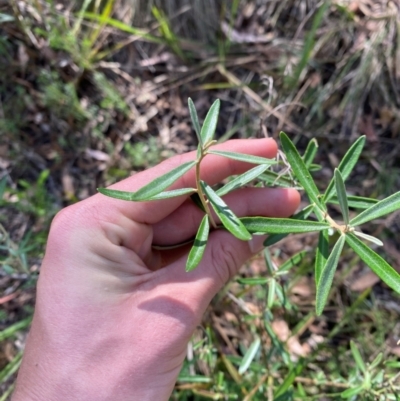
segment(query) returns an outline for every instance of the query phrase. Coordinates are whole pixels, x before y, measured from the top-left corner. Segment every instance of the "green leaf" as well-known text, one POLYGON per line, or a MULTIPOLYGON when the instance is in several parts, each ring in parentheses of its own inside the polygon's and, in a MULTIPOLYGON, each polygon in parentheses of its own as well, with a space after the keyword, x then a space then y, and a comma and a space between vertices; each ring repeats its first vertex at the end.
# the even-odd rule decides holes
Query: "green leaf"
POLYGON ((383 246, 384 245, 382 241, 381 241, 377 238, 367 234, 357 231, 353 231, 354 234, 359 237, 367 240, 374 243, 379 246, 383 246))
MULTIPOLYGON (((378 202, 378 200, 370 198, 355 196, 347 196, 348 205, 350 208, 359 209, 367 209, 378 202)), ((329 199, 328 203, 337 204, 339 204, 338 198, 336 194, 329 199)))
POLYGON ((270 167, 264 164, 255 167, 241 175, 238 176, 216 191, 216 192, 220 197, 226 194, 235 189, 237 189, 243 186, 249 182, 255 179, 262 173, 270 167))
POLYGON ((277 284, 276 280, 273 278, 269 281, 268 286, 267 308, 271 309, 273 305, 275 297, 276 284, 277 284))
POLYGON ((322 222, 298 220, 287 218, 278 218, 256 217, 245 217, 240 219, 250 233, 257 234, 268 234, 301 233, 325 230, 331 226, 327 222, 322 222))
POLYGON ((212 105, 209 110, 205 119, 203 125, 201 129, 200 135, 203 147, 213 140, 217 124, 220 106, 220 101, 218 98, 212 105))
POLYGON ((350 346, 353 357, 359 369, 364 373, 367 371, 366 367, 359 350, 355 343, 351 339, 350 344, 350 346))
POLYGON ((380 201, 374 205, 367 209, 362 212, 357 216, 350 221, 350 225, 355 226, 363 224, 367 222, 385 215, 394 211, 400 208, 400 191, 380 201))
POLYGON ((364 389, 363 385, 360 385, 355 387, 347 389, 343 392, 341 394, 341 398, 349 398, 353 397, 358 394, 362 392, 364 389))
POLYGON ((378 354, 370 364, 369 367, 370 370, 376 369, 375 368, 382 362, 383 358, 383 354, 382 352, 378 354))
POLYGON ((196 188, 186 188, 173 190, 169 191, 161 192, 153 196, 148 198, 138 199, 136 196, 137 193, 115 190, 104 188, 98 188, 98 191, 104 195, 114 198, 122 200, 133 201, 150 201, 166 199, 184 195, 192 194, 196 192, 196 188))
POLYGON ((196 192, 190 196, 191 199, 196 206, 205 213, 206 213, 206 211, 204 207, 203 203, 202 203, 198 193, 196 192))
POLYGON ((341 174, 339 170, 335 168, 334 176, 336 191, 339 203, 343 218, 345 224, 348 225, 349 223, 349 214, 346 191, 343 179, 341 174))
POLYGON ((261 340, 257 337, 252 343, 247 351, 244 356, 238 370, 239 374, 242 374, 246 372, 257 353, 259 349, 261 344, 261 340))
MULTIPOLYGON (((169 172, 157 178, 137 191, 133 192, 120 191, 103 188, 99 188, 98 191, 103 194, 114 198, 133 201, 140 201, 153 200, 155 196, 162 192, 176 181, 193 167, 196 165, 196 161, 191 161, 182 164, 169 172)), ((190 192, 183 193, 175 192, 180 190, 171 191, 173 196, 178 196, 183 194, 192 193, 192 188, 186 188, 183 190, 190 191, 190 192)))
POLYGON ((286 273, 289 270, 294 266, 295 266, 303 259, 307 252, 303 250, 293 256, 289 259, 284 262, 279 268, 278 273, 277 271, 278 276, 280 274, 286 273))
POLYGON ((269 166, 277 164, 275 160, 246 154, 224 151, 210 150, 206 153, 217 155, 231 159, 250 163, 255 164, 265 164, 269 166))
POLYGON ((213 380, 209 377, 204 376, 200 375, 189 375, 191 376, 183 375, 179 375, 177 381, 180 383, 211 383, 212 381, 213 380))
POLYGON ((305 164, 307 168, 311 168, 310 167, 315 157, 316 153, 318 149, 318 143, 316 139, 314 138, 309 141, 305 152, 303 156, 303 159, 305 164))
POLYGON ((191 271, 195 269, 199 264, 203 256, 206 246, 208 238, 210 226, 209 225, 209 220, 208 215, 205 215, 202 220, 200 225, 193 245, 189 253, 186 265, 186 272, 191 271))
POLYGON ((324 230, 319 233, 319 239, 317 248, 316 252, 315 265, 315 281, 317 286, 323 270, 326 264, 329 254, 329 235, 328 230, 324 230))
POLYGON ((293 180, 284 175, 279 175, 278 173, 271 171, 266 171, 260 175, 259 179, 264 182, 271 186, 278 186, 286 188, 295 188, 301 190, 304 188, 300 187, 295 187, 295 184, 293 180))
MULTIPOLYGON (((298 361, 298 362, 294 364, 285 378, 282 383, 276 391, 273 398, 276 401, 279 399, 285 399, 283 398, 279 398, 287 392, 294 382, 296 378, 301 376, 302 372, 307 365, 308 359, 302 358, 298 361)), ((292 400, 292 397, 291 397, 286 400, 292 400)))
POLYGON ((346 235, 342 234, 334 246, 332 251, 328 258, 319 280, 317 284, 316 301, 316 313, 318 316, 321 315, 325 306, 333 280, 335 271, 338 264, 339 258, 342 251, 345 240, 345 236, 346 235))
MULTIPOLYGON (((269 237, 264 241, 263 245, 266 247, 270 246, 275 244, 287 236, 289 234, 272 234, 274 235, 269 235, 269 237)), ((292 216, 293 219, 301 220, 305 220, 310 215, 313 210, 313 205, 308 205, 308 206, 299 212, 292 216)))
POLYGON ((367 246, 353 234, 348 233, 346 236, 346 241, 348 244, 359 256, 388 286, 398 293, 400 293, 400 275, 381 257, 367 246))
POLYGON ((225 203, 213 190, 210 186, 203 181, 200 181, 201 186, 209 201, 224 227, 230 232, 237 238, 243 240, 250 240, 252 237, 241 221, 238 218, 228 207, 225 203))
POLYGON ((292 142, 285 133, 281 132, 280 135, 281 143, 287 159, 294 173, 306 192, 311 202, 313 202, 323 211, 327 210, 325 204, 321 201, 319 192, 314 181, 303 160, 299 154, 296 148, 292 142))
MULTIPOLYGON (((361 136, 361 137, 357 139, 354 143, 349 149, 339 164, 338 169, 341 173, 344 182, 348 178, 353 169, 357 162, 364 146, 366 138, 365 136, 361 136)), ((335 185, 334 178, 332 178, 325 193, 323 198, 323 202, 328 202, 333 195, 335 195, 336 190, 335 185)))
POLYGON ((249 277, 247 278, 238 278, 237 281, 242 284, 251 285, 265 285, 271 279, 267 277, 249 277))
POLYGON ((203 146, 202 139, 201 134, 200 136, 201 130, 196 109, 194 104, 191 98, 188 98, 188 105, 191 118, 192 124, 197 136, 199 142, 201 146, 203 146))

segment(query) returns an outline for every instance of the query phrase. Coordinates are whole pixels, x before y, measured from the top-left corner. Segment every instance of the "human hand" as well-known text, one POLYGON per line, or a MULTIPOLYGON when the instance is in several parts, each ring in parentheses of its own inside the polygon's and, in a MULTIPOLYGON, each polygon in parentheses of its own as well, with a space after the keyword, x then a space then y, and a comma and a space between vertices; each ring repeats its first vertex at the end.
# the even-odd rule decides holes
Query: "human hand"
MULTIPOLYGON (((194 237, 203 214, 187 197, 140 203, 124 202, 98 194, 60 212, 53 221, 38 284, 36 309, 21 368, 13 401, 38 400, 54 401, 83 400, 89 401, 118 400, 168 400, 186 354, 187 343, 212 298, 237 271, 247 259, 262 249, 263 237, 255 237, 249 242, 240 241, 224 230, 211 232, 204 256, 198 268, 190 273, 185 273, 185 264, 190 245, 170 250, 155 250, 152 245, 166 246, 180 243, 194 237)), ((291 189, 246 188, 231 193, 223 198, 238 216, 267 216, 286 217, 292 215, 299 203, 299 193, 291 189)), ((202 164, 202 179, 212 185, 231 175, 246 172, 252 165, 208 154, 202 164)), ((196 157, 194 151, 171 159, 114 185, 114 189, 134 191, 173 168, 196 157)), ((266 157, 275 157, 277 147, 272 139, 230 141, 214 148, 266 157)), ((193 186, 195 181, 194 172, 190 171, 173 185, 173 189, 193 186)))

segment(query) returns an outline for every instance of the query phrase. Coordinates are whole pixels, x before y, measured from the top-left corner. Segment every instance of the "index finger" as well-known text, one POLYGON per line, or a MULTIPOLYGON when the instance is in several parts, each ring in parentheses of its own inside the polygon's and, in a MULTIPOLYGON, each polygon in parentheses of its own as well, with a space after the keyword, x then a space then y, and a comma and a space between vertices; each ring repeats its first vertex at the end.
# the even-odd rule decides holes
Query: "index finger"
MULTIPOLYGON (((91 199, 97 203, 96 208, 106 212, 115 209, 131 219, 140 223, 153 224, 167 216, 184 202, 187 196, 182 196, 159 201, 143 202, 135 202, 121 201, 98 194, 91 199)), ((196 151, 175 156, 154 167, 136 174, 111 186, 110 188, 125 191, 136 191, 156 178, 189 161, 196 160, 196 151)), ((217 183, 229 176, 243 173, 253 166, 251 164, 225 158, 220 156, 209 154, 203 160, 201 164, 201 179, 212 185, 217 183)), ((212 149, 236 152, 269 158, 275 157, 277 150, 276 142, 270 138, 252 139, 231 140, 223 144, 217 145, 212 149)), ((196 188, 195 169, 192 169, 174 183, 169 189, 177 189, 191 187, 196 188)))

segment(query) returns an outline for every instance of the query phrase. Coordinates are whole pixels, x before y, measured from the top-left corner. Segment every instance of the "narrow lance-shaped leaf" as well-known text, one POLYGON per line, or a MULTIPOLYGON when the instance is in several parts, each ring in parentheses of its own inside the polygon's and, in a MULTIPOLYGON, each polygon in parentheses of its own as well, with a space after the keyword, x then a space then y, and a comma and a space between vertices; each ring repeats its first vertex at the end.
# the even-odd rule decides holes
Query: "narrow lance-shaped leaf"
POLYGON ((235 160, 246 162, 254 164, 265 164, 269 166, 277 164, 276 160, 246 154, 224 151, 210 150, 206 153, 217 155, 235 160))
POLYGON ((202 139, 200 133, 201 133, 201 129, 200 124, 198 118, 197 112, 194 104, 191 98, 188 98, 188 105, 191 118, 192 124, 197 136, 199 142, 202 147, 203 143, 202 145, 202 139))
POLYGON ((335 168, 334 177, 336 190, 340 207, 345 224, 348 225, 349 223, 349 213, 347 199, 346 191, 343 179, 341 174, 339 170, 335 168))
POLYGON ((292 142, 285 133, 281 132, 280 135, 281 143, 287 159, 293 171, 300 183, 302 185, 311 201, 315 203, 321 210, 325 211, 326 207, 319 197, 319 192, 314 181, 303 160, 299 154, 296 148, 292 142))
POLYGON ((357 216, 350 221, 351 226, 357 226, 390 213, 400 208, 400 191, 380 201, 374 205, 367 209, 362 212, 357 216))
POLYGON ((267 277, 248 277, 246 278, 238 278, 237 281, 242 284, 253 285, 265 285, 271 279, 267 277))
MULTIPOLYGON (((349 195, 351 196, 347 196, 347 200, 349 208, 360 209, 367 209, 377 203, 378 203, 378 200, 371 198, 370 198, 355 196, 349 195)), ((338 198, 336 194, 329 199, 329 203, 335 204, 339 204, 338 198)))
POLYGON ((257 234, 265 234, 300 233, 318 231, 324 230, 330 227, 329 223, 323 222, 297 220, 286 218, 249 217, 243 217, 241 220, 250 233, 257 234))
POLYGON ((254 359, 259 349, 261 344, 261 340, 257 337, 252 343, 247 351, 244 356, 238 370, 239 374, 241 374, 245 373, 254 359))
POLYGON ((118 191, 114 190, 110 190, 103 188, 99 188, 98 191, 108 196, 115 197, 119 199, 134 201, 141 201, 150 200, 156 195, 162 192, 176 181, 193 167, 194 167, 197 161, 190 161, 183 164, 175 168, 169 172, 157 178, 135 192, 118 191), (125 192, 124 197, 118 197, 118 192, 125 192), (129 196, 126 194, 130 194, 129 196))
POLYGON ((354 235, 349 232, 346 236, 346 241, 348 244, 359 256, 381 279, 384 282, 391 288, 398 293, 400 293, 400 275, 380 256, 366 245, 359 239, 354 235))
POLYGON ((315 281, 318 286, 319 280, 329 255, 328 250, 329 252, 329 235, 328 230, 324 230, 319 233, 319 239, 317 248, 316 252, 315 265, 315 281))
POLYGON ((350 346, 353 357, 355 361, 361 372, 365 373, 367 369, 366 370, 366 366, 363 360, 360 352, 358 348, 354 342, 352 341, 350 341, 350 346))
POLYGON ((221 221, 224 227, 236 237, 242 240, 249 240, 253 237, 251 235, 239 219, 229 208, 225 203, 213 190, 210 186, 203 181, 200 181, 201 186, 213 208, 215 212, 221 221))
POLYGON ((186 272, 191 271, 195 269, 199 264, 203 256, 206 246, 208 238, 210 226, 209 225, 209 220, 208 215, 205 215, 202 220, 200 225, 193 245, 189 253, 188 258, 186 265, 186 272))
POLYGON ((217 124, 220 106, 220 102, 218 98, 212 105, 209 110, 201 128, 200 135, 203 146, 207 145, 207 144, 213 140, 217 124))
POLYGON ((363 384, 355 387, 349 388, 342 392, 340 397, 344 399, 353 397, 358 394, 364 391, 365 389, 363 384))
MULTIPOLYGON (((267 239, 265 240, 263 244, 265 247, 273 245, 278 242, 284 238, 289 234, 287 233, 283 234, 277 234, 269 235, 267 239)), ((309 205, 305 208, 291 217, 294 219, 297 220, 305 220, 310 215, 313 210, 313 205, 309 205)))
POLYGON ((318 144, 317 140, 313 137, 308 143, 305 153, 304 152, 303 159, 305 164, 307 168, 311 168, 310 167, 314 160, 316 153, 318 149, 318 144))
POLYGON ((220 197, 226 194, 235 189, 237 189, 243 186, 258 177, 262 173, 270 166, 266 165, 260 165, 243 174, 236 177, 229 182, 221 188, 216 191, 216 192, 220 197))
POLYGON ((321 315, 325 306, 333 280, 334 276, 338 263, 340 255, 342 251, 345 240, 345 236, 346 235, 342 234, 334 246, 332 251, 327 260, 326 265, 323 270, 321 276, 317 285, 316 302, 316 314, 321 315))
POLYGON ((277 274, 281 274, 285 273, 289 270, 294 266, 298 264, 303 259, 307 252, 308 251, 300 251, 300 252, 296 254, 287 260, 280 266, 278 271, 277 274))
POLYGON ((175 197, 179 196, 192 194, 196 192, 196 188, 185 188, 174 190, 169 191, 161 192, 151 197, 143 199, 138 199, 135 197, 136 193, 129 192, 109 189, 105 188, 98 188, 98 191, 104 195, 114 198, 122 200, 133 201, 150 201, 166 199, 175 197))
POLYGON ((293 180, 284 175, 281 175, 275 172, 271 171, 266 171, 260 175, 259 179, 264 182, 270 186, 277 186, 287 188, 294 188, 302 190, 304 188, 300 187, 295 187, 295 184, 293 180))
POLYGON ((383 246, 384 245, 382 241, 375 237, 358 231, 353 231, 354 234, 359 237, 367 240, 374 243, 379 246, 383 246))
POLYGON ((273 305, 275 297, 276 284, 277 284, 275 279, 273 278, 269 280, 268 286, 267 308, 271 309, 273 305))
MULTIPOLYGON (((339 164, 338 169, 341 173, 344 182, 348 178, 353 169, 357 162, 364 146, 365 142, 365 136, 361 136, 349 149, 339 164)), ((323 197, 323 201, 326 202, 335 194, 336 190, 335 185, 334 178, 332 178, 325 193, 323 197)))

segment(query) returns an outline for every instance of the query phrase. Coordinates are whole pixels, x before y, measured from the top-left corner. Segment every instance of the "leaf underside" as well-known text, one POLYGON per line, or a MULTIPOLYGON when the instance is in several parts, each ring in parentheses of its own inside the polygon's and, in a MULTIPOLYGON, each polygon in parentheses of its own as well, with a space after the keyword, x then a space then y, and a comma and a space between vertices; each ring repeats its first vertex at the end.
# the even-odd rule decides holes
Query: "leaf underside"
POLYGON ((345 240, 345 236, 346 235, 342 234, 336 243, 331 253, 328 258, 325 266, 323 269, 317 285, 316 302, 316 314, 321 315, 325 306, 333 280, 334 276, 338 263, 340 255, 342 251, 345 240))
POLYGON ((353 234, 349 233, 350 234, 346 234, 346 241, 348 244, 359 256, 381 279, 384 282, 391 288, 398 293, 400 293, 400 277, 399 273, 395 270, 379 255, 371 249, 353 234))

